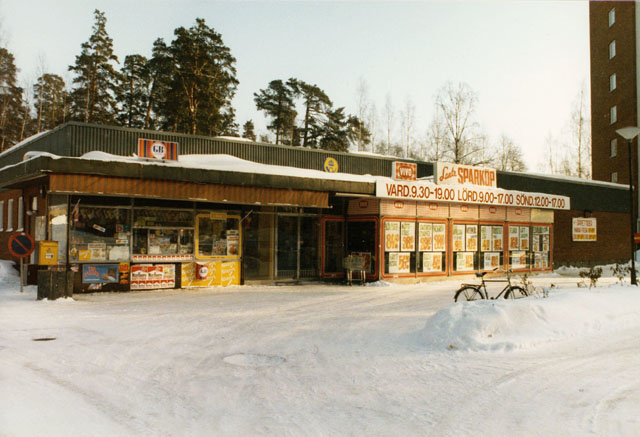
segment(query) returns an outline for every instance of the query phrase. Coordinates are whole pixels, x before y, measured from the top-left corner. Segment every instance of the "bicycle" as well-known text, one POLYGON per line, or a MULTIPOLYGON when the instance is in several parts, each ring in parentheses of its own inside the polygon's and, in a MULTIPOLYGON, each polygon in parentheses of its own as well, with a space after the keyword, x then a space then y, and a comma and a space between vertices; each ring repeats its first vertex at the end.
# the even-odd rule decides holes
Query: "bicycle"
MULTIPOLYGON (((511 284, 511 270, 506 270, 506 279, 484 279, 484 276, 489 272, 475 273, 476 277, 481 279, 481 284, 475 284, 463 283, 454 296, 454 302, 465 299, 468 301, 472 301, 482 299, 498 299, 504 294, 504 299, 514 299, 526 297, 528 296, 527 290, 519 286, 511 284), (489 282, 506 282, 505 286, 499 294, 494 297, 489 298, 486 285, 489 282)), ((494 272, 499 269, 495 268, 494 272)))

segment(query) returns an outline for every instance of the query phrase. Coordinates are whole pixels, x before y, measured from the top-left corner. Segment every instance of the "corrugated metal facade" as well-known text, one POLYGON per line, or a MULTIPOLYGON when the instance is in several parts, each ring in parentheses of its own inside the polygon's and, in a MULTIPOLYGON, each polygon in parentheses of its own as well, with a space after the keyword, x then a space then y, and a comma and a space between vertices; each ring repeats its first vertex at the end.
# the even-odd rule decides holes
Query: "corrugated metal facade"
MULTIPOLYGON (((340 172, 355 174, 366 174, 388 176, 392 175, 392 163, 399 159, 382 157, 371 157, 354 154, 250 142, 163 132, 143 130, 69 122, 27 143, 9 150, 1 157, 5 165, 20 162, 27 151, 41 151, 48 152, 61 156, 79 157, 88 152, 101 151, 115 155, 130 156, 137 152, 137 140, 141 138, 178 142, 180 154, 226 154, 254 162, 273 165, 283 165, 322 171, 326 158, 331 157, 337 160, 340 172)), ((431 175, 433 171, 432 163, 418 163, 418 177, 431 175)))

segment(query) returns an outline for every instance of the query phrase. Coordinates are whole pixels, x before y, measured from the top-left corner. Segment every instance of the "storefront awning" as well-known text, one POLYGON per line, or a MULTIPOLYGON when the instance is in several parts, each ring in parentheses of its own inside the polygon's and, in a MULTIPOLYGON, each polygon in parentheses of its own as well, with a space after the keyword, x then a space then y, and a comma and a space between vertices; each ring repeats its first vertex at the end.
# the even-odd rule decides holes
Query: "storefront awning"
POLYGON ((246 204, 279 205, 293 205, 298 206, 328 208, 328 192, 262 187, 215 184, 204 184, 189 182, 157 180, 80 174, 51 174, 49 188, 50 192, 65 193, 75 193, 156 198, 178 200, 219 202, 246 204))

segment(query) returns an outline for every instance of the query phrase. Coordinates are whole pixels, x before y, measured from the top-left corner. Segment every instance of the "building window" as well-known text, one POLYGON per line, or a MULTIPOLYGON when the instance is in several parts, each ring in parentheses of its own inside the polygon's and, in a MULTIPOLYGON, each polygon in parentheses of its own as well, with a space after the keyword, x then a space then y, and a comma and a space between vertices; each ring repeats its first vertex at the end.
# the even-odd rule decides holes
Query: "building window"
POLYGON ((618 173, 616 172, 612 172, 611 175, 611 182, 616 183, 618 182, 618 173))
POLYGON ((4 229, 4 201, 0 201, 0 231, 3 231, 4 229))
POLYGON ((609 83, 610 87, 610 92, 616 89, 617 84, 616 81, 616 74, 614 73, 610 75, 610 79, 609 83))
POLYGON ((17 227, 17 231, 23 231, 24 229, 24 200, 22 196, 18 198, 18 208, 17 227))
POLYGON ((609 59, 612 59, 616 54, 616 43, 614 39, 609 45, 609 59))
POLYGON ((613 8, 609 11, 608 16, 608 24, 610 28, 615 22, 615 8, 613 8))
POLYGON ((610 157, 616 157, 617 155, 617 139, 612 139, 610 142, 610 157))
POLYGON ((612 124, 616 122, 617 120, 617 106, 614 106, 610 108, 610 124, 612 124))
POLYGON ((14 199, 9 199, 8 201, 7 222, 7 230, 8 232, 13 231, 13 207, 14 199))

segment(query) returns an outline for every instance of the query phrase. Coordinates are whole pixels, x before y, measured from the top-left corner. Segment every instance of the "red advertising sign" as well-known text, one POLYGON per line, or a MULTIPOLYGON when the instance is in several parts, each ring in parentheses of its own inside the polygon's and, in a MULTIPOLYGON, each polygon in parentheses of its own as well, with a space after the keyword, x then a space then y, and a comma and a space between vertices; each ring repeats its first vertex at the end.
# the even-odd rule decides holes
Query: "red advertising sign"
POLYGON ((413 181, 417 180, 417 164, 404 162, 394 161, 393 164, 393 179, 398 180, 409 180, 413 181))
POLYGON ((138 141, 138 157, 162 160, 178 160, 178 143, 164 141, 143 139, 139 138, 138 141))

